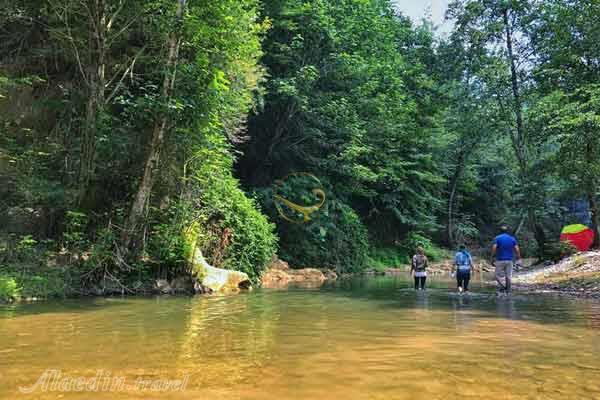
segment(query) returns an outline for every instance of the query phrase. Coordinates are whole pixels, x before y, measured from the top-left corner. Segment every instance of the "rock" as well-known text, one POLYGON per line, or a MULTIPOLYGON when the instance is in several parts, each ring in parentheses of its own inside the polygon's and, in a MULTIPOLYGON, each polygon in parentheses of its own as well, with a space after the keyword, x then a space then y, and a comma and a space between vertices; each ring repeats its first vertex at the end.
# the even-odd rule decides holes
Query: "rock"
POLYGON ((186 258, 191 266, 192 274, 195 279, 194 288, 197 293, 236 293, 243 289, 251 289, 251 283, 248 275, 243 272, 218 268, 212 266, 206 262, 198 245, 199 228, 197 223, 194 223, 183 232, 183 237, 187 248, 186 258))
POLYGON ((302 269, 295 270, 291 269, 289 273, 291 277, 291 281, 296 282, 304 282, 308 281, 313 282, 324 282, 326 279, 324 274, 320 270, 313 268, 306 268, 302 269))
POLYGON ((208 264, 204 259, 200 250, 197 249, 193 264, 193 270, 198 281, 203 288, 202 293, 205 293, 207 288, 212 293, 235 293, 242 289, 251 289, 250 279, 247 274, 243 272, 232 270, 228 270, 214 267, 208 264))
POLYGON ((103 281, 103 285, 104 295, 122 295, 126 293, 124 287, 116 280, 107 278, 103 281))
POLYGON ((10 207, 0 217, 0 221, 7 232, 23 235, 24 234, 29 234, 35 232, 40 232, 40 228, 45 227, 45 216, 42 210, 38 209, 17 207, 10 207))
POLYGON ((333 271, 325 269, 325 273, 319 269, 313 268, 293 269, 289 267, 288 263, 279 259, 274 257, 261 278, 261 286, 264 288, 280 288, 288 286, 290 284, 299 284, 303 286, 317 287, 323 284, 327 280, 333 280, 338 278, 337 274, 333 271))
POLYGON ((190 276, 180 276, 173 279, 170 283, 173 292, 178 293, 194 293, 195 291, 194 286, 194 282, 190 276))
POLYGON ((284 270, 272 268, 264 272, 261 278, 261 286, 264 288, 279 288, 284 287, 288 285, 291 279, 290 275, 286 272, 284 270))
POLYGON ((492 264, 487 261, 486 261, 480 260, 482 261, 475 262, 474 265, 474 270, 480 272, 494 272, 495 268, 492 264))
POLYGON ((90 288, 89 287, 88 293, 94 296, 100 296, 104 295, 104 291, 102 287, 95 285, 90 288))
POLYGON ((376 270, 372 268, 369 268, 362 271, 363 276, 364 275, 374 275, 376 274, 376 270))
POLYGON ((193 287, 195 293, 198 294, 212 294, 212 290, 208 288, 203 286, 200 282, 196 281, 195 280, 193 287))
POLYGON ((332 270, 328 269, 323 272, 326 279, 327 280, 337 280, 338 276, 336 272, 332 270))
POLYGON ((267 270, 279 270, 284 271, 286 272, 291 270, 288 263, 280 259, 276 256, 274 256, 271 261, 271 262, 267 268, 267 270))
POLYGON ((166 294, 172 292, 172 289, 168 281, 164 279, 159 279, 155 281, 155 289, 156 289, 162 293, 166 294))

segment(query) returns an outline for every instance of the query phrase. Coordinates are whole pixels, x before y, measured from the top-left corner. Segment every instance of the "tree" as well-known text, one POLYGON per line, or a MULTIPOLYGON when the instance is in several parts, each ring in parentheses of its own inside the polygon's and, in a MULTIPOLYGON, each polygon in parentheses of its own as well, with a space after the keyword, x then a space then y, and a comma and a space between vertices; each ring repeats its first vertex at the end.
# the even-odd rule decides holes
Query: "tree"
POLYGON ((144 49, 132 49, 123 53, 120 49, 128 40, 133 31, 132 27, 139 19, 143 11, 139 2, 120 0, 89 0, 78 2, 59 0, 48 0, 49 17, 49 32, 52 38, 63 45, 62 51, 70 54, 83 83, 86 100, 85 117, 82 129, 81 147, 78 178, 79 184, 78 202, 80 206, 85 199, 90 182, 94 174, 98 133, 106 123, 106 106, 113 101, 121 88, 124 80, 131 71, 144 49))
POLYGON ((507 119, 507 129, 518 164, 520 181, 526 208, 528 224, 535 236, 540 256, 544 252, 545 234, 536 214, 536 209, 541 203, 540 198, 544 196, 539 191, 541 186, 537 184, 533 166, 535 156, 532 152, 534 148, 523 117, 525 103, 523 99, 523 89, 531 78, 524 66, 528 61, 530 47, 527 38, 528 11, 531 7, 530 0, 457 0, 449 5, 449 16, 456 19, 455 37, 470 46, 479 47, 481 51, 487 51, 492 57, 486 74, 488 90, 494 91, 497 99, 500 111, 507 119), (502 79, 508 75, 508 80, 502 79))
POLYGON ((529 34, 536 55, 534 75, 539 86, 541 92, 547 94, 554 91, 558 88, 567 92, 572 91, 583 85, 594 83, 600 81, 600 3, 594 0, 550 0, 537 3, 531 14, 535 21, 531 26, 529 34))
POLYGON ((132 235, 137 231, 152 190, 154 183, 154 177, 158 164, 161 150, 170 118, 168 113, 175 84, 176 73, 183 26, 183 19, 186 8, 186 0, 177 0, 177 4, 173 24, 169 34, 166 47, 168 51, 165 61, 164 76, 160 101, 164 110, 156 117, 152 130, 152 137, 148 154, 145 160, 143 174, 132 204, 129 214, 126 230, 124 230, 123 240, 125 247, 130 247, 132 235))
MULTIPOLYGON (((362 2, 347 0, 339 2, 273 0, 265 3, 265 14, 275 22, 265 41, 266 54, 264 61, 270 75, 264 108, 249 120, 249 142, 243 146, 244 155, 238 164, 238 171, 246 186, 265 188, 277 179, 292 171, 311 171, 331 185, 330 196, 356 210, 364 222, 373 228, 370 233, 391 243, 398 237, 413 229, 430 232, 437 228, 436 212, 440 207, 442 177, 432 154, 439 144, 434 133, 439 128, 435 115, 437 111, 435 83, 427 73, 428 63, 432 58, 432 35, 428 28, 413 28, 408 19, 396 14, 390 2, 385 0, 362 2)), ((281 223, 278 229, 287 229, 281 223)))
POLYGON ((552 141, 558 145, 558 151, 555 158, 556 168, 565 179, 569 180, 573 188, 577 188, 584 194, 588 201, 591 214, 592 229, 595 233, 594 248, 599 247, 600 234, 598 227, 600 212, 597 199, 600 180, 600 127, 600 84, 590 84, 567 94, 561 91, 557 91, 545 98, 539 105, 537 110, 537 117, 552 141))

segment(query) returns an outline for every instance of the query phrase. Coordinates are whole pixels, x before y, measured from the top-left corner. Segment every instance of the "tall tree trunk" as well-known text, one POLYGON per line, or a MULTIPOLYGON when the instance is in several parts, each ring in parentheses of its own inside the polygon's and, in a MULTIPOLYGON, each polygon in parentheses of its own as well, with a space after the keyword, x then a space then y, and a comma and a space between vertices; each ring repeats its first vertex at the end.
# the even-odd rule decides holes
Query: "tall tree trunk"
POLYGON ((88 2, 89 16, 89 33, 90 57, 87 74, 88 94, 85 123, 82 137, 79 174, 79 184, 78 203, 81 205, 85 199, 90 181, 93 175, 97 133, 98 129, 98 120, 105 106, 105 95, 106 79, 105 74, 106 52, 106 37, 107 29, 106 12, 104 0, 92 0, 88 2))
MULTIPOLYGON (((510 65, 512 93, 513 95, 513 109, 516 119, 516 135, 511 136, 519 165, 521 181, 528 200, 532 199, 536 194, 531 192, 530 185, 530 176, 528 154, 528 145, 524 131, 523 116, 523 109, 519 86, 518 77, 513 46, 512 29, 509 20, 509 10, 507 8, 503 10, 503 17, 506 39, 506 44, 510 65)), ((540 257, 545 251, 545 235, 543 229, 536 216, 534 207, 530 202, 526 205, 528 218, 528 224, 533 232, 538 246, 538 250, 540 257)))
POLYGON ((460 151, 457 162, 457 166, 452 177, 450 181, 450 190, 448 202, 448 217, 446 230, 448 246, 454 246, 453 221, 454 206, 457 188, 464 169, 465 159, 465 151, 460 151))
MULTIPOLYGON (((151 143, 145 163, 143 175, 131 207, 126 228, 123 233, 122 241, 126 248, 131 248, 137 232, 139 229, 143 215, 151 194, 154 182, 156 168, 160 159, 160 152, 164 139, 166 128, 169 120, 167 111, 165 109, 158 117, 154 124, 151 143)), ((165 70, 162 91, 162 103, 167 105, 171 98, 175 82, 176 70, 181 39, 181 28, 183 16, 186 4, 186 0, 178 0, 175 25, 169 36, 167 45, 169 50, 165 70)))

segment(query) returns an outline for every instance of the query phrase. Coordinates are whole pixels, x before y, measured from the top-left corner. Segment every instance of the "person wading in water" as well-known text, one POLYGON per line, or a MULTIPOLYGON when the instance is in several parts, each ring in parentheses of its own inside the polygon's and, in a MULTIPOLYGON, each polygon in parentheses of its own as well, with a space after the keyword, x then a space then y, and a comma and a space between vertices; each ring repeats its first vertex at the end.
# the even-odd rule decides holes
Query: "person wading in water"
POLYGON ((459 250, 455 256, 455 261, 457 284, 457 288, 460 294, 464 291, 468 293, 468 287, 471 275, 471 270, 473 266, 472 258, 465 245, 460 245, 459 250))
POLYGON ((416 250, 416 254, 412 257, 411 274, 414 274, 414 284, 415 290, 425 290, 425 286, 427 274, 426 270, 428 266, 428 260, 424 253, 423 247, 419 246, 416 250))
POLYGON ((517 265, 521 264, 521 253, 516 239, 508 233, 508 227, 504 224, 500 229, 501 233, 495 239, 492 248, 492 263, 495 267, 495 271, 496 279, 498 283, 500 292, 510 293, 511 291, 512 272, 516 253, 517 259, 517 265))

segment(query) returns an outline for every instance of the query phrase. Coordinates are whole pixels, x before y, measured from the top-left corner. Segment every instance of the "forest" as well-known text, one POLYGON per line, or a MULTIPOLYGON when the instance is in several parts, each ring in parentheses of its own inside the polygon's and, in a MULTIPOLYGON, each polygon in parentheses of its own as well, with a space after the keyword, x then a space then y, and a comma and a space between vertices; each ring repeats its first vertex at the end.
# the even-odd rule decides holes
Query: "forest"
MULTIPOLYGON (((443 35, 428 21, 411 21, 388 0, 6 0, 0 8, 0 291, 22 290, 24 296, 72 296, 114 284, 130 293, 142 292, 156 280, 189 273, 189 233, 193 226, 195 241, 211 266, 245 272, 256 283, 275 253, 295 267, 331 268, 340 273, 356 273, 366 268, 406 264, 415 246, 423 245, 431 259, 441 259, 459 244, 487 250, 500 224, 508 224, 517 235, 525 255, 541 260, 554 259, 569 250, 557 239, 564 224, 584 223, 596 232, 594 247, 598 247, 598 198, 600 178, 600 5, 596 0, 452 0, 446 13, 453 30, 443 35), (283 219, 275 192, 284 178, 300 173, 316 178, 327 199, 305 224, 283 219)), ((284 184, 285 197, 305 206, 317 203, 313 191, 300 194, 284 184)))

